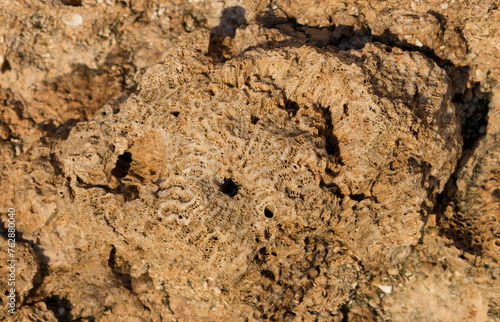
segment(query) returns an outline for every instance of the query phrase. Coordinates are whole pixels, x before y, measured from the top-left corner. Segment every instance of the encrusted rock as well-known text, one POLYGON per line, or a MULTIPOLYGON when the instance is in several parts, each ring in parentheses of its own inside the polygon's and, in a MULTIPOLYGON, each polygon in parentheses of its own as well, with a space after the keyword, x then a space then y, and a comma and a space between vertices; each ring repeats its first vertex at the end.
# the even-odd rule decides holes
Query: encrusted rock
MULTIPOLYGON (((336 313, 352 291, 366 282, 366 267, 390 267, 405 258, 411 245, 416 244, 435 195, 441 191, 454 169, 461 151, 461 138, 451 99, 450 81, 444 70, 420 53, 406 52, 380 44, 370 44, 357 51, 321 50, 298 39, 253 24, 237 30, 223 63, 211 54, 208 31, 195 32, 181 39, 179 45, 169 50, 164 61, 148 69, 136 92, 106 105, 92 120, 77 124, 63 144, 32 150, 39 159, 38 169, 25 170, 26 190, 14 194, 13 202, 36 208, 45 202, 36 193, 44 188, 44 198, 54 200, 51 206, 18 225, 26 239, 37 238, 51 269, 36 294, 55 294, 73 303, 73 312, 114 320, 127 316, 145 314, 155 321, 170 318, 199 319, 244 318, 325 318, 336 313), (96 292, 77 293, 91 279, 96 292), (79 273, 68 277, 64 271, 74 267, 79 273), (124 300, 131 303, 128 308, 123 307, 124 300), (28 186, 33 181, 37 190, 28 186)), ((13 166, 12 173, 20 173, 22 163, 13 166)))

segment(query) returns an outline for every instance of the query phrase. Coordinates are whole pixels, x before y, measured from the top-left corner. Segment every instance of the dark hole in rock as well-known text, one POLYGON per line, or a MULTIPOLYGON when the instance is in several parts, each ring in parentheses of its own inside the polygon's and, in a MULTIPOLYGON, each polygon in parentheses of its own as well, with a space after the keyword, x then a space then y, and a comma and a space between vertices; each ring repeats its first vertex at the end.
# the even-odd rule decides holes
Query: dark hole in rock
POLYGON ((172 115, 176 117, 179 117, 177 116, 181 113, 177 111, 173 111, 175 112, 171 112, 172 115))
POLYGON ((349 116, 348 105, 349 104, 344 104, 343 107, 343 112, 345 116, 349 116))
POLYGON ((121 193, 125 196, 125 200, 127 201, 131 201, 136 199, 139 198, 139 191, 137 186, 135 185, 121 185, 120 188, 120 193, 121 193))
POLYGON ((132 279, 131 275, 126 273, 123 268, 118 265, 117 252, 114 246, 112 246, 108 260, 108 265, 111 269, 115 277, 121 282, 123 286, 129 290, 132 290, 132 279))
POLYGON ((45 303, 48 309, 52 311, 58 321, 69 321, 73 320, 73 315, 72 317, 71 311, 72 305, 70 301, 64 298, 60 298, 59 296, 52 296, 45 299, 45 303))
POLYGON ((222 192, 232 197, 233 197, 238 193, 239 189, 238 185, 230 178, 226 178, 224 182, 221 186, 222 192))
POLYGON ((265 217, 269 218, 273 218, 274 214, 267 206, 264 211, 264 213, 265 217))
POLYGON ((269 270, 262 270, 261 272, 261 276, 268 278, 272 280, 275 280, 275 276, 273 272, 269 270))
POLYGON ((80 0, 62 0, 63 3, 67 5, 74 6, 80 6, 82 5, 82 1, 80 0))
POLYGON ((8 60, 6 59, 5 59, 2 64, 0 68, 1 72, 4 73, 11 70, 11 66, 8 60))
POLYGON ((251 123, 255 125, 256 124, 257 124, 260 119, 257 117, 252 115, 251 118, 251 123))
POLYGON ((342 322, 348 322, 349 320, 349 312, 350 312, 349 308, 347 304, 344 304, 340 309, 340 310, 342 314, 342 322))
POLYGON ((360 201, 361 201, 366 198, 365 194, 361 193, 362 194, 354 194, 350 195, 350 197, 351 199, 359 202, 360 201))
POLYGON ((119 156, 115 167, 111 172, 112 175, 119 179, 124 177, 127 175, 130 168, 130 165, 132 161, 132 157, 131 153, 127 152, 125 152, 119 156))
POLYGON ((408 165, 410 174, 415 174, 422 173, 422 167, 421 163, 414 158, 412 157, 411 156, 408 160, 408 165))
POLYGON ((279 108, 283 109, 288 112, 291 117, 295 117, 300 107, 297 102, 286 99, 285 100, 285 105, 282 107, 279 108))
POLYGON ((325 147, 328 154, 336 157, 340 156, 340 151, 339 142, 336 136, 332 134, 328 134, 326 142, 325 147))

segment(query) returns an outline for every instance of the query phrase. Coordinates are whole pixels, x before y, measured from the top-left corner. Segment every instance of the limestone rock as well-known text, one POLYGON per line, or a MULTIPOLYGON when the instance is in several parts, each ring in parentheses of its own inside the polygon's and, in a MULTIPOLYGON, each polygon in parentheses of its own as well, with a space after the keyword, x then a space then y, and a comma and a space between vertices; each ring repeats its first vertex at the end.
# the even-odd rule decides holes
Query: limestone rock
MULTIPOLYGON (((500 292, 500 283, 498 278, 500 274, 500 231, 498 223, 500 219, 500 173, 499 169, 500 151, 499 137, 500 133, 500 90, 498 86, 493 89, 488 116, 488 125, 484 127, 484 135, 478 139, 472 148, 465 153, 450 185, 448 197, 450 201, 443 213, 440 221, 442 242, 453 252, 464 261, 470 270, 469 277, 474 286, 486 293, 487 297, 497 297, 500 292)), ((498 301, 493 305, 497 311, 500 306, 498 301)))
MULTIPOLYGON (((6 304, 11 300, 7 296, 11 294, 10 290, 14 289, 15 298, 18 309, 20 307, 19 303, 27 300, 31 291, 40 278, 40 261, 39 259, 31 247, 22 242, 18 242, 15 247, 11 248, 15 253, 15 258, 10 257, 9 255, 14 253, 5 251, 1 255, 0 274, 5 277, 0 283, 0 287, 4 290, 3 303, 4 309, 0 314, 0 318, 3 320, 11 314, 6 311, 11 308, 11 307, 6 304), (14 260, 15 261, 9 262, 7 260, 14 260)), ((2 237, 0 240, 5 246, 7 250, 7 232, 2 230, 2 237)))
POLYGON ((25 239, 36 239, 47 257, 50 272, 36 291, 35 299, 50 294, 70 300, 72 317, 92 316, 112 320, 134 315, 156 320, 171 318, 191 320, 231 318, 327 318, 338 313, 341 305, 357 287, 367 282, 365 267, 391 266, 405 258, 411 245, 416 245, 432 200, 443 188, 454 169, 462 148, 459 126, 451 101, 450 80, 445 71, 420 53, 408 52, 374 43, 360 50, 340 51, 316 48, 296 38, 255 25, 238 28, 224 63, 210 55, 209 32, 197 31, 181 39, 178 45, 167 52, 165 61, 148 69, 134 94, 107 104, 92 120, 75 125, 65 142, 33 148, 32 156, 40 159, 36 166, 17 163, 2 172, 9 178, 18 174, 26 180, 25 191, 13 193, 13 203, 36 209, 31 220, 19 224, 25 239), (41 207, 48 204, 42 198, 51 198, 50 209, 41 207), (78 273, 69 277, 64 273, 70 269, 78 273))
POLYGON ((332 31, 327 42, 333 42, 342 47, 345 40, 351 45, 360 46, 374 38, 378 40, 414 50, 421 50, 441 60, 459 66, 467 66, 472 69, 471 78, 491 90, 491 82, 500 76, 500 49, 497 45, 498 37, 500 11, 496 0, 463 2, 451 0, 443 1, 426 0, 405 2, 394 0, 385 1, 329 0, 316 1, 314 6, 307 0, 279 0, 274 2, 276 15, 295 20, 299 24, 311 28, 332 31))

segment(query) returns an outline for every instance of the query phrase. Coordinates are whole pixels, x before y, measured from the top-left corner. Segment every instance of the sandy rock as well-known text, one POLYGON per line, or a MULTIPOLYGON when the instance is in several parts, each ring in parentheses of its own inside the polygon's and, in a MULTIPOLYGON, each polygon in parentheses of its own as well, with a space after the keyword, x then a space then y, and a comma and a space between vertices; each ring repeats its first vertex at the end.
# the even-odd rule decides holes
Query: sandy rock
MULTIPOLYGON (((407 256, 409 247, 419 240, 427 203, 442 190, 459 157, 461 142, 457 120, 450 102, 450 84, 445 72, 421 54, 404 52, 379 45, 368 45, 361 51, 331 52, 300 44, 300 40, 252 25, 236 32, 234 42, 241 53, 222 64, 209 57, 209 32, 195 32, 169 51, 167 59, 147 71, 136 92, 123 101, 106 105, 92 120, 75 125, 66 141, 50 150, 59 168, 54 217, 48 224, 41 221, 22 227, 26 236, 38 234, 53 273, 45 278, 42 292, 56 292, 73 303, 72 313, 117 318, 124 312, 118 307, 116 279, 144 306, 149 308, 153 320, 163 316, 217 319, 224 315, 239 318, 282 318, 290 314, 335 315, 343 301, 364 280, 362 266, 373 267, 396 264, 407 256), (84 289, 90 272, 98 278, 93 287, 104 289, 99 300, 93 295, 76 297, 75 288, 84 289), (79 275, 63 278, 57 273, 77 267, 79 275), (104 312, 105 298, 113 295, 111 314, 104 312), (281 41, 272 43, 259 40, 270 36, 281 41), (404 88, 401 79, 412 80, 404 88), (82 263, 92 263, 93 269, 82 263)), ((42 187, 48 184, 41 171, 35 170, 29 176, 42 187)), ((28 203, 28 195, 17 195, 18 203, 28 203)))
POLYGON ((277 15, 283 12, 286 17, 295 19, 299 24, 316 28, 334 28, 332 41, 341 44, 347 38, 350 44, 358 46, 368 39, 375 39, 414 50, 422 49, 426 52, 441 59, 460 66, 467 65, 475 71, 470 76, 476 81, 481 81, 484 86, 493 79, 498 79, 500 75, 500 47, 496 46, 498 42, 499 17, 500 13, 497 1, 471 1, 463 2, 451 0, 438 2, 433 0, 413 1, 402 3, 398 0, 382 1, 363 1, 347 0, 339 1, 327 0, 317 1, 313 7, 308 0, 279 0, 275 2, 277 15))
POLYGON ((0 205, 17 208, 20 261, 19 292, 21 320, 46 321, 81 319, 152 321, 245 320, 266 319, 287 320, 445 320, 451 317, 479 321, 500 319, 498 247, 498 85, 499 74, 498 5, 495 1, 316 1, 211 1, 84 1, 75 6, 62 1, 25 1, 7 2, 0 9, 0 19, 7 27, 0 27, 0 205))
MULTIPOLYGON (((2 304, 4 308, 0 313, 0 318, 4 319, 11 314, 6 311, 11 308, 7 303, 11 301, 8 295, 12 294, 11 290, 14 290, 15 298, 18 309, 19 303, 26 300, 35 286, 39 281, 41 273, 41 264, 39 259, 32 247, 24 241, 20 242, 18 241, 15 247, 10 249, 15 251, 15 258, 8 256, 14 253, 5 251, 1 254, 0 274, 5 278, 0 283, 0 287, 5 290, 2 304)), ((5 249, 7 249, 7 231, 2 232, 1 242, 5 245, 5 249)))
MULTIPOLYGON (((452 181, 449 196, 450 203, 440 222, 440 230, 443 243, 458 255, 468 266, 470 282, 481 291, 485 293, 486 298, 496 298, 500 292, 500 283, 498 277, 500 273, 500 230, 498 224, 500 220, 500 174, 499 170, 500 150, 499 140, 500 134, 500 90, 497 86, 493 91, 488 116, 488 124, 486 132, 464 156, 457 172, 452 181)), ((492 304, 494 310, 498 310, 500 304, 492 304)))

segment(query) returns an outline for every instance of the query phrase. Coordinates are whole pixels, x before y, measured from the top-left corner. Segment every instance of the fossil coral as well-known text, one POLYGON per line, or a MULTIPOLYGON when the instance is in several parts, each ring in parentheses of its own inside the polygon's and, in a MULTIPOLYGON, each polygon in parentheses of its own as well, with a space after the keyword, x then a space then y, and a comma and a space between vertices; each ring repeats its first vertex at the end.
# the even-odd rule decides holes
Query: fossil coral
MULTIPOLYGON (((190 298, 178 285, 189 282, 189 288, 207 291, 207 280, 211 281, 218 297, 207 300, 216 307, 248 303, 267 315, 281 316, 300 304, 314 311, 334 310, 355 286, 361 270, 359 264, 374 266, 395 263, 405 257, 409 245, 417 242, 428 202, 440 191, 453 169, 460 152, 460 136, 450 100, 449 81, 444 71, 419 53, 405 52, 379 45, 367 45, 363 50, 346 52, 325 51, 302 44, 296 39, 253 25, 236 32, 231 60, 220 64, 208 56, 208 33, 198 32, 184 38, 162 63, 149 68, 136 92, 123 102, 107 105, 91 122, 78 124, 62 146, 60 158, 74 194, 73 202, 90 211, 100 225, 112 227, 114 233, 106 238, 133 276, 146 275, 169 292, 171 298, 190 298), (240 291, 226 298, 220 291, 235 284, 240 291), (323 297, 316 290, 330 288, 323 297), (274 312, 278 302, 282 312, 274 312)), ((198 308, 200 316, 208 313, 198 308)))
MULTIPOLYGON (((381 267, 401 261, 418 240, 431 200, 440 192, 453 170, 460 153, 461 139, 451 100, 450 82, 444 71, 420 53, 403 51, 380 44, 368 44, 361 50, 339 51, 332 48, 318 49, 290 36, 254 24, 237 30, 225 53, 225 63, 210 55, 209 33, 202 30, 181 38, 179 45, 171 49, 163 62, 148 69, 134 94, 110 102, 90 121, 77 124, 62 144, 40 149, 40 169, 26 172, 26 183, 50 169, 53 180, 38 181, 54 204, 20 226, 26 238, 39 235, 40 247, 48 250, 45 255, 53 273, 43 287, 57 287, 83 314, 118 319, 125 311, 118 288, 123 287, 138 295, 129 307, 148 307, 152 319, 160 320, 169 317, 219 319, 224 316, 285 318, 301 310, 312 316, 334 315, 353 290, 365 281, 366 267, 381 267), (86 284, 91 273, 78 263, 92 263, 102 278, 92 280, 101 292, 77 296, 68 285, 86 284), (77 265, 81 273, 60 279, 68 265, 77 265)), ((15 194, 16 202, 36 209, 36 191, 26 187, 26 193, 15 194)))

